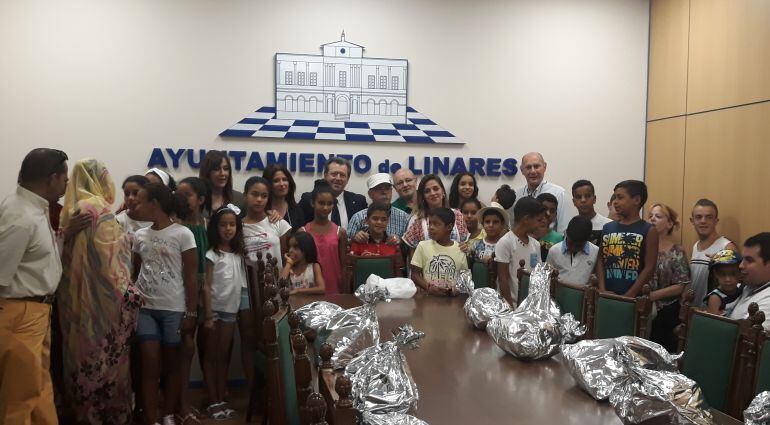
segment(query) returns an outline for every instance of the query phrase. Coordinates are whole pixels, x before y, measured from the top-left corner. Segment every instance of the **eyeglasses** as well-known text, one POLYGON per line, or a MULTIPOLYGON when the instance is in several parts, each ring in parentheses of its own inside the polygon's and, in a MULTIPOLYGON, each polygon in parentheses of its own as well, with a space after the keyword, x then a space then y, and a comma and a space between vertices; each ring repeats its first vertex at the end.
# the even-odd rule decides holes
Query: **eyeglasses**
POLYGON ((395 186, 399 187, 408 185, 416 181, 416 179, 414 178, 408 178, 406 179, 405 179, 396 183, 395 186))

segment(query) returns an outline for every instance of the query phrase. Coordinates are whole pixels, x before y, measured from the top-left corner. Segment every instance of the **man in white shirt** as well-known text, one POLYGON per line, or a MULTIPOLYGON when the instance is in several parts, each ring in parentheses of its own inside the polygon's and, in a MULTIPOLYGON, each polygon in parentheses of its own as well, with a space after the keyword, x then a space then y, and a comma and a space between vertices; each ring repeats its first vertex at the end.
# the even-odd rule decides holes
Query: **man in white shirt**
POLYGON ((552 228, 558 232, 563 233, 567 226, 569 219, 567 216, 567 206, 564 198, 565 188, 544 180, 544 176, 547 168, 547 164, 541 154, 537 152, 531 152, 526 154, 522 158, 520 168, 527 182, 527 184, 516 191, 517 199, 517 204, 523 197, 531 197, 535 198, 542 193, 552 193, 557 199, 558 203, 556 220, 553 223, 552 228))
MULTIPOLYGON (((345 190, 351 174, 351 166, 349 162, 342 158, 336 157, 332 157, 324 164, 324 179, 331 188, 336 201, 329 219, 342 228, 347 229, 349 220, 356 213, 367 208, 367 203, 366 198, 362 195, 345 190)), ((314 216, 311 199, 312 195, 310 191, 302 194, 298 204, 304 211, 306 222, 312 221, 314 216)))
MULTIPOLYGON (((737 319, 747 318, 750 304, 755 302, 766 317, 770 317, 770 232, 763 232, 749 238, 745 241, 742 252, 743 259, 739 265, 744 278, 744 285, 742 294, 734 303, 730 318, 737 319)), ((770 320, 766 319, 763 324, 765 330, 770 331, 770 320)))
POLYGON ((717 252, 725 249, 729 249, 737 252, 737 247, 728 239, 720 235, 716 228, 719 221, 717 205, 713 201, 704 198, 697 201, 693 208, 690 220, 698 237, 691 252, 690 268, 691 276, 691 286, 695 294, 692 306, 699 307, 704 305, 703 301, 708 291, 709 264, 712 256, 717 252))
POLYGON ((591 220, 579 215, 573 218, 568 225, 565 235, 565 240, 554 245, 549 250, 546 262, 559 271, 559 281, 577 285, 586 285, 595 268, 598 255, 599 248, 589 241, 591 234, 591 220))
POLYGON ((22 163, 16 192, 6 198, 0 205, 0 250, 4 258, 0 265, 0 360, 0 424, 58 424, 49 369, 50 361, 50 323, 51 303, 61 277, 62 270, 55 232, 50 223, 49 214, 49 203, 54 203, 64 194, 67 182, 67 155, 59 150, 39 148, 28 153, 22 163))

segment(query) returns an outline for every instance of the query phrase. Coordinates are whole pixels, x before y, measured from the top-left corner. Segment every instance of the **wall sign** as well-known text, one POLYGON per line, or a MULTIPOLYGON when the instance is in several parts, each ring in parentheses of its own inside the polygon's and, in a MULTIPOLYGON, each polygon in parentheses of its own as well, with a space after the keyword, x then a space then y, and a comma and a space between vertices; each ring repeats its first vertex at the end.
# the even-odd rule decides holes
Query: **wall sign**
POLYGON ((261 107, 221 133, 221 137, 257 137, 365 142, 439 143, 463 144, 461 140, 407 104, 408 63, 406 59, 368 58, 363 56, 364 47, 345 40, 344 30, 339 41, 322 44, 322 55, 308 54, 276 53, 275 58, 275 106, 261 107))

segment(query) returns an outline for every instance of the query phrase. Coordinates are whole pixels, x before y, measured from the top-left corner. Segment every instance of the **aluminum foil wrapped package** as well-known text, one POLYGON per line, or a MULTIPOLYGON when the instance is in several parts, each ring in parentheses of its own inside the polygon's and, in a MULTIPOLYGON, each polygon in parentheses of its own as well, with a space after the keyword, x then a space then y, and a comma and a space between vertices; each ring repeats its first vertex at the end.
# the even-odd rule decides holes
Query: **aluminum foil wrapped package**
POLYGON ((301 325, 306 329, 310 329, 318 331, 326 327, 331 317, 343 310, 341 306, 325 301, 316 301, 299 308, 295 312, 299 317, 301 321, 301 325))
POLYGON ((483 288, 475 289, 475 287, 470 270, 465 270, 460 273, 457 284, 458 291, 469 295, 464 305, 464 311, 469 322, 478 329, 485 329, 489 320, 512 311, 510 306, 499 294, 494 288, 483 288))
POLYGON ((352 394, 354 406, 359 412, 376 414, 395 413, 405 413, 417 404, 418 396, 417 386, 406 371, 406 360, 401 350, 403 347, 416 348, 424 336, 423 332, 416 331, 409 325, 402 325, 395 336, 393 341, 385 342, 361 352, 359 356, 349 363, 345 372, 350 376, 352 384, 352 394))
POLYGON ((375 308, 376 303, 380 301, 390 301, 387 289, 371 286, 361 285, 354 293, 364 304, 358 307, 340 311, 333 316, 326 325, 322 336, 324 342, 331 344, 334 350, 331 360, 335 369, 344 368, 352 358, 361 351, 379 343, 379 325, 375 308))
POLYGON ((362 425, 428 425, 428 423, 424 421, 407 414, 396 413, 382 414, 373 414, 366 411, 362 416, 362 425))
POLYGON ((748 408, 744 412, 745 425, 770 425, 770 391, 764 391, 756 396, 752 401, 748 408))
POLYGON ((624 424, 638 424, 653 419, 670 424, 679 424, 716 425, 700 388, 696 382, 677 372, 651 370, 637 367, 629 367, 629 375, 622 382, 615 386, 609 398, 610 403, 624 424))
POLYGON ((671 355, 659 344, 637 337, 621 337, 610 339, 586 340, 570 345, 561 346, 562 355, 565 365, 579 386, 597 400, 607 399, 615 386, 624 380, 628 375, 627 366, 632 365, 642 368, 675 372, 677 368, 677 360, 682 355, 671 355), (620 354, 622 350, 623 355, 621 360, 620 354))
POLYGON ((530 275, 530 292, 528 296, 515 311, 497 317, 490 320, 487 325, 487 332, 499 347, 518 358, 535 359, 551 357, 558 351, 561 344, 574 341, 585 333, 585 326, 577 324, 570 313, 562 316, 558 307, 550 296, 550 276, 552 269, 548 264, 538 264, 530 275))

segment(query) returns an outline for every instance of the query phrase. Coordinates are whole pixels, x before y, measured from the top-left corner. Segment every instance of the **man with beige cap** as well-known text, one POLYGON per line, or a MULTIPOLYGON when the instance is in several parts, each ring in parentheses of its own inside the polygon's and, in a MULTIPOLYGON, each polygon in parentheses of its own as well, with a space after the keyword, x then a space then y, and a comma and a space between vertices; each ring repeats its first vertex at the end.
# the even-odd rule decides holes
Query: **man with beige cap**
MULTIPOLYGON (((393 192, 393 185, 390 175, 386 173, 378 173, 370 176, 367 180, 368 195, 371 200, 371 204, 384 203, 390 205, 393 192)), ((401 236, 405 233, 409 219, 409 215, 400 209, 391 206, 389 220, 386 228, 386 232, 393 240, 388 243, 398 243, 401 236)), ((356 213, 349 221, 347 229, 349 238, 363 244, 370 238, 366 230, 367 208, 356 213)))

